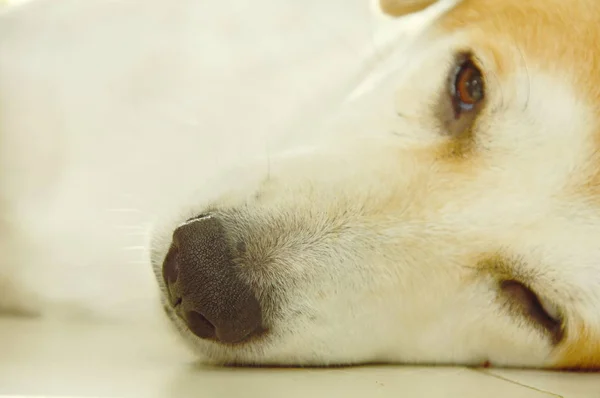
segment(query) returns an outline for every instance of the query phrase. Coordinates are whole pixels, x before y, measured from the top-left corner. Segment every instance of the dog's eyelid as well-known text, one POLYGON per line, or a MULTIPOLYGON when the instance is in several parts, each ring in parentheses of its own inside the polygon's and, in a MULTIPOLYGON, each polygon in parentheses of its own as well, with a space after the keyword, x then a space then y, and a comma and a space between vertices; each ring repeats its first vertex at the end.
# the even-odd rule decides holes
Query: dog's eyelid
POLYGON ((453 65, 456 66, 461 64, 466 61, 469 61, 481 71, 483 76, 486 77, 491 70, 490 66, 492 66, 490 62, 485 58, 480 56, 477 52, 472 49, 465 48, 454 52, 453 65))
POLYGON ((528 319, 533 323, 541 327, 550 334, 554 344, 560 343, 564 334, 564 317, 563 313, 559 307, 547 298, 539 295, 525 284, 515 280, 505 280, 500 283, 500 289, 509 300, 509 304, 513 312, 517 312, 528 319))
POLYGON ((538 295, 538 299, 543 310, 553 319, 562 322, 563 317, 561 309, 554 303, 544 296, 538 295))

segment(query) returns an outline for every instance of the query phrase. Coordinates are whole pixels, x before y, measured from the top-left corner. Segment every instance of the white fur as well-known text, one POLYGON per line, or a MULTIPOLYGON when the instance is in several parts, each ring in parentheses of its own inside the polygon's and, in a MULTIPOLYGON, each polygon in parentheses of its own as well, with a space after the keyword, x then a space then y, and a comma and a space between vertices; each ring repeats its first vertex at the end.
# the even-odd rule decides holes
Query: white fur
POLYGON ((9 300, 14 304, 49 315, 57 312, 70 317, 77 306, 76 315, 130 318, 145 317, 156 308, 157 290, 148 266, 146 230, 156 216, 169 210, 198 187, 180 182, 194 180, 199 182, 246 158, 262 157, 265 170, 270 156, 284 138, 294 141, 295 133, 281 135, 302 120, 318 118, 338 102, 361 67, 364 55, 373 50, 372 36, 377 29, 363 1, 306 1, 301 4, 264 0, 252 5, 244 1, 220 2, 179 1, 165 9, 165 1, 37 0, 3 12, 0 21, 0 174, 2 181, 2 251, 0 273, 8 285, 19 285, 24 297, 9 300), (335 94, 316 102, 320 92, 335 94))
MULTIPOLYGON (((267 183, 264 169, 235 173, 237 188, 226 195, 201 190, 192 204, 181 204, 176 220, 159 225, 154 243, 153 263, 160 283, 160 268, 176 222, 203 212, 208 204, 225 214, 232 207, 239 211, 238 222, 245 226, 243 233, 232 232, 232 239, 242 239, 258 248, 273 250, 276 259, 253 267, 247 279, 257 292, 269 292, 273 283, 284 285, 272 294, 285 304, 268 323, 269 334, 259 341, 238 347, 223 346, 195 338, 177 318, 174 322, 196 351, 218 362, 274 364, 319 364, 380 362, 492 364, 516 366, 552 366, 556 349, 547 336, 527 322, 508 313, 501 300, 497 280, 477 263, 478 256, 504 252, 517 259, 519 273, 536 275, 531 285, 543 301, 558 305, 568 315, 566 328, 577 326, 569 321, 581 314, 593 329, 600 318, 586 319, 600 304, 598 258, 598 213, 568 201, 562 194, 593 152, 588 143, 595 130, 593 109, 579 99, 566 74, 559 79, 534 64, 520 65, 510 77, 499 81, 492 61, 474 49, 488 78, 488 100, 476 138, 483 162, 468 175, 439 169, 440 160, 422 154, 445 139, 430 109, 446 86, 456 52, 471 44, 469 34, 459 30, 455 35, 413 35, 414 43, 385 54, 339 110, 318 129, 323 141, 311 152, 271 158, 267 183), (269 225, 278 225, 271 233, 290 245, 281 248, 269 238, 269 225), (290 232, 280 228, 287 223, 304 227, 290 232), (256 181, 249 191, 240 181, 256 181), (309 243, 314 236, 321 237, 319 243, 309 243)), ((227 219, 227 225, 235 230, 236 220, 227 219)), ((519 59, 517 51, 502 55, 519 59)))

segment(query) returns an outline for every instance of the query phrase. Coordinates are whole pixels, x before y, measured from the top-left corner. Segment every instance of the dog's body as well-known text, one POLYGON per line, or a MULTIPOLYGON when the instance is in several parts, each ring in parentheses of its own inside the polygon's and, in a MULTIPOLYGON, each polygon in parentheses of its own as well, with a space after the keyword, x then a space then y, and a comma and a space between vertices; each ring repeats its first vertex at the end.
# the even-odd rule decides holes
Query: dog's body
MULTIPOLYGON (((311 130, 311 145, 267 157, 209 182, 177 181, 200 189, 189 201, 180 203, 154 228, 151 261, 162 290, 166 311, 185 338, 201 355, 219 363, 316 365, 385 362, 459 364, 591 369, 600 367, 600 195, 598 188, 600 165, 600 4, 595 0, 560 1, 464 0, 436 4, 408 48, 390 45, 377 52, 372 69, 349 93, 340 109, 311 130)), ((399 16, 431 6, 435 1, 384 0, 381 7, 391 16, 399 16)))
POLYGON ((0 291, 2 305, 12 313, 17 309, 49 316, 108 318, 141 321, 162 320, 155 280, 148 266, 147 231, 156 216, 169 211, 198 188, 184 181, 202 181, 247 157, 268 157, 284 139, 304 138, 288 132, 298 121, 318 117, 336 104, 335 95, 315 101, 321 93, 339 92, 361 67, 366 51, 373 51, 372 33, 375 20, 364 0, 284 2, 265 0, 251 6, 244 0, 230 2, 181 0, 165 8, 164 0, 131 0, 120 2, 101 0, 34 0, 6 10, 0 8, 0 291))

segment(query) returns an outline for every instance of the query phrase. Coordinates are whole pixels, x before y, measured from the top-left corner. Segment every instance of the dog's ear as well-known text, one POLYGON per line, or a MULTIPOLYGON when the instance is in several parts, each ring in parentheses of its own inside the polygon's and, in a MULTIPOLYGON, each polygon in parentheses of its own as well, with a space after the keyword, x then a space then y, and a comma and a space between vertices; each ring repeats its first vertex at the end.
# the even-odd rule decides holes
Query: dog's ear
POLYGON ((384 13, 391 16, 398 17, 417 12, 421 11, 437 2, 437 0, 379 0, 380 7, 384 13))

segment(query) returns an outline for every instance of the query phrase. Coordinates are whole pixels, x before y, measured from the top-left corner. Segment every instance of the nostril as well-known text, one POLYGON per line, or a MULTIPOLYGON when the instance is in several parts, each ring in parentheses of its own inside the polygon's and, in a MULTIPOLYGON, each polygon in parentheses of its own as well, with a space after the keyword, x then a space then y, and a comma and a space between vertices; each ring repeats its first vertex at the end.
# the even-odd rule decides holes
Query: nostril
POLYGON ((171 300, 172 306, 175 308, 182 304, 183 299, 180 297, 172 297, 171 300))
POLYGON ((177 283, 180 271, 179 258, 179 251, 177 245, 173 242, 168 252, 163 263, 163 268, 162 268, 168 299, 172 306, 176 307, 181 304, 182 300, 181 293, 177 283))
POLYGON ((173 284, 177 281, 179 273, 179 267, 178 250, 177 246, 173 243, 170 248, 165 258, 163 265, 163 279, 167 285, 173 284))
POLYGON ((185 319, 189 329, 196 335, 201 338, 208 339, 212 339, 216 338, 216 329, 214 325, 207 319, 203 315, 196 311, 190 311, 185 314, 185 319))

